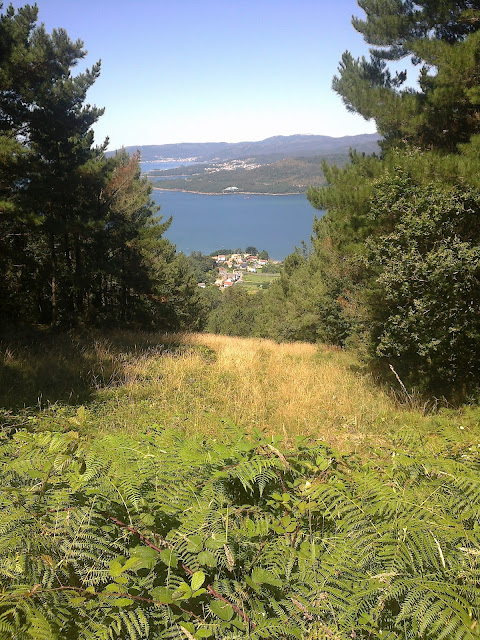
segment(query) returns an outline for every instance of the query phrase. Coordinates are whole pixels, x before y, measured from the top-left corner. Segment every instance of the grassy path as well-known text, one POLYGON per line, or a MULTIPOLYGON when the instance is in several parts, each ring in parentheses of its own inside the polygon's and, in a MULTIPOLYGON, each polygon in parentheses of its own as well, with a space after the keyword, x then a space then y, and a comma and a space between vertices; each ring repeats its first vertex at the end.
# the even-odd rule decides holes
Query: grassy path
POLYGON ((0 368, 0 405, 7 409, 6 420, 18 424, 38 423, 44 427, 68 425, 99 433, 121 430, 131 435, 155 426, 175 427, 185 433, 203 433, 221 438, 228 425, 235 425, 246 432, 258 430, 265 434, 282 435, 288 446, 293 446, 296 435, 323 441, 337 449, 365 453, 373 447, 388 445, 392 439, 406 434, 409 430, 422 431, 430 441, 444 424, 455 421, 469 429, 478 430, 478 411, 475 407, 428 416, 400 407, 391 394, 377 387, 363 371, 353 354, 332 348, 301 343, 279 344, 266 340, 236 338, 207 334, 164 335, 127 332, 112 332, 102 337, 88 336, 38 339, 27 345, 11 341, 2 345, 2 362, 0 368))

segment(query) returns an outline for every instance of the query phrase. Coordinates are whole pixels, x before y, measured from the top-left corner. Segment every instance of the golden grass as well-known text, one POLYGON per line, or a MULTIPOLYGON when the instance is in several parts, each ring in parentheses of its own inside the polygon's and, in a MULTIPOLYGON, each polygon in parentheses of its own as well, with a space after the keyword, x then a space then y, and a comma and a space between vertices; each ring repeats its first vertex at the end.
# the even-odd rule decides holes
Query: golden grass
MULTIPOLYGON (((42 428, 78 428, 79 420, 75 417, 76 407, 83 404, 81 429, 90 433, 124 430, 131 434, 158 426, 173 427, 189 433, 205 433, 221 438, 229 423, 246 433, 255 430, 283 436, 287 445, 293 445, 295 436, 322 439, 339 450, 366 452, 373 446, 387 444, 410 429, 434 436, 440 427, 434 415, 426 416, 410 407, 408 411, 397 402, 392 394, 374 385, 369 376, 363 373, 354 354, 334 348, 301 343, 278 344, 267 340, 239 338, 208 334, 170 334, 117 331, 98 333, 53 334, 38 332, 13 337, 0 343, 0 424, 29 425, 31 419, 42 428)), ((465 419, 463 413, 447 419, 465 419)), ((476 413, 468 424, 477 420, 476 413)))
POLYGON ((356 450, 369 436, 379 437, 379 426, 396 410, 392 399, 373 385, 368 377, 355 370, 355 357, 337 349, 300 343, 278 344, 267 340, 238 338, 207 334, 187 334, 180 336, 159 336, 159 342, 168 348, 162 353, 153 349, 133 358, 118 358, 123 375, 117 376, 122 382, 103 390, 99 396, 110 407, 109 414, 102 417, 101 423, 109 429, 116 425, 129 430, 146 427, 153 422, 174 424, 184 429, 217 434, 222 422, 233 423, 247 431, 257 428, 268 434, 283 434, 289 440, 298 435, 324 439, 333 446, 356 450), (182 348, 168 352, 170 342, 182 344, 182 348), (111 410, 113 398, 115 409, 111 410))

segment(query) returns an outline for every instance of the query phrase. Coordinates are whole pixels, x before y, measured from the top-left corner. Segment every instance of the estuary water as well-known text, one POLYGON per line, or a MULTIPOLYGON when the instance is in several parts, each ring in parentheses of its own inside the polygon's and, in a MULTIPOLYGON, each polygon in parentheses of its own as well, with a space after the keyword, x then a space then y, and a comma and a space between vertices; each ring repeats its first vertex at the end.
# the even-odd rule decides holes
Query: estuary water
POLYGON ((148 161, 146 162, 140 162, 140 167, 143 173, 146 173, 153 170, 163 170, 175 168, 182 166, 188 166, 196 163, 187 161, 180 162, 178 161, 148 161))
POLYGON ((221 248, 244 249, 248 246, 254 246, 259 250, 265 249, 273 259, 283 259, 304 241, 309 243, 314 215, 321 216, 324 212, 314 210, 304 194, 285 196, 237 194, 209 195, 171 191, 153 190, 153 198, 161 207, 160 215, 165 219, 173 215, 173 222, 165 235, 179 250, 188 254, 195 250, 208 254, 221 248))

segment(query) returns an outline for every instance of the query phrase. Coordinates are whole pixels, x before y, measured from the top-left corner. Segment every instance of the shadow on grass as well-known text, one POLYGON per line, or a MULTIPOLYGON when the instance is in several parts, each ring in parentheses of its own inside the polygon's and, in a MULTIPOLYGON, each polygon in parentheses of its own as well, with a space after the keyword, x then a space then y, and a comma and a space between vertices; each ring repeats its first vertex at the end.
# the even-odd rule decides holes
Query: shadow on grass
MULTIPOLYGON (((0 408, 14 411, 27 407, 42 409, 56 403, 76 405, 89 402, 97 389, 107 385, 122 382, 124 360, 152 349, 161 350, 166 341, 164 335, 156 333, 118 331, 91 333, 61 333, 57 331, 37 329, 22 330, 0 335, 0 408)), ((169 339, 168 350, 174 350, 180 346, 169 339)))

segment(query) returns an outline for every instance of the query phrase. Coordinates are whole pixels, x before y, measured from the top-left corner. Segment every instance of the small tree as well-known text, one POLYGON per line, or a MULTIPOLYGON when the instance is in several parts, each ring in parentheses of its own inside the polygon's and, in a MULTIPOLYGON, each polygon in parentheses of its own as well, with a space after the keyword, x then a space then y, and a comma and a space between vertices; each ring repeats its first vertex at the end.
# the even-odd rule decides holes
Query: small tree
POLYGON ((188 256, 188 260, 195 275, 198 283, 203 282, 214 282, 218 271, 216 268, 216 263, 212 260, 211 256, 205 255, 200 251, 194 251, 188 256))
POLYGON ((221 301, 219 305, 212 309, 207 322, 207 330, 214 333, 218 333, 235 336, 248 336, 252 335, 255 321, 255 316, 259 307, 260 294, 252 295, 249 294, 237 285, 223 292, 221 301))

